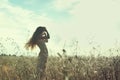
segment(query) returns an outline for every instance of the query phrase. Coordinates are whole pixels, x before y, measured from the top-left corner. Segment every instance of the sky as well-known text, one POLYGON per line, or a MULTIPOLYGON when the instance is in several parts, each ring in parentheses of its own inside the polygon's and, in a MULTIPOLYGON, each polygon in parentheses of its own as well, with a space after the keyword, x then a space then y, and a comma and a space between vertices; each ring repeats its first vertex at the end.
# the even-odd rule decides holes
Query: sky
POLYGON ((50 34, 51 38, 47 44, 50 51, 56 53, 60 51, 61 49, 66 48, 70 52, 72 47, 73 51, 76 46, 75 42, 77 42, 78 46, 80 50, 88 50, 89 47, 99 45, 104 49, 109 48, 114 46, 115 44, 120 42, 120 0, 0 0, 0 37, 4 38, 9 37, 13 38, 18 44, 22 49, 24 49, 23 47, 24 45, 31 36, 35 30, 38 26, 45 26, 48 30, 50 34))

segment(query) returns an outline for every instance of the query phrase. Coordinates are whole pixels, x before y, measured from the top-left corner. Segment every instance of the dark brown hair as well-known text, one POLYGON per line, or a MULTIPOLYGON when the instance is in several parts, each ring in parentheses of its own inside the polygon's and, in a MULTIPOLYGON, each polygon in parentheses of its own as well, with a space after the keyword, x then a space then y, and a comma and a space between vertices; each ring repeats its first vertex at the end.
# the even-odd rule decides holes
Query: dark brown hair
POLYGON ((31 48, 31 50, 34 49, 34 48, 37 44, 38 40, 43 39, 49 39, 50 37, 50 36, 46 28, 42 26, 39 26, 35 31, 29 41, 25 44, 25 48, 27 49, 31 48), (47 33, 47 35, 43 37, 42 35, 43 31, 46 31, 47 33))

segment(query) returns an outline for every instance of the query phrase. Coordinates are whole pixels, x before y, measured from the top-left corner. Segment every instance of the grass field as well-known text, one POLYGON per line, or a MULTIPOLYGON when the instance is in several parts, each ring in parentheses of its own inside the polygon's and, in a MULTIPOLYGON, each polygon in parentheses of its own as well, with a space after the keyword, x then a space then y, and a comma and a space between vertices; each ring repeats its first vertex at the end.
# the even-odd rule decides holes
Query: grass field
MULTIPOLYGON (((108 57, 100 56, 96 57, 92 56, 87 57, 83 56, 71 56, 73 57, 67 56, 63 56, 59 55, 58 57, 54 57, 50 56, 47 63, 46 74, 46 80, 120 80, 120 56, 108 57)), ((0 56, 0 80, 35 80, 36 72, 36 63, 37 57, 28 57, 20 56, 22 57, 12 56, 0 56)))

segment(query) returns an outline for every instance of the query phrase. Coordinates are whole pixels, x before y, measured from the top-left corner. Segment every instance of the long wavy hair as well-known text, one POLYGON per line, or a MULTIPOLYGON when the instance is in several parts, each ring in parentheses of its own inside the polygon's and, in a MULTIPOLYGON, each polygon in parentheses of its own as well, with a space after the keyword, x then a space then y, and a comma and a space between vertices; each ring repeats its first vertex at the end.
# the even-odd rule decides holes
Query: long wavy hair
POLYGON ((49 39, 50 37, 50 36, 46 28, 42 26, 41 26, 37 27, 37 28, 30 39, 29 40, 25 45, 25 48, 28 49, 30 48, 32 51, 34 48, 37 44, 40 39, 49 39), (42 34, 45 30, 46 34, 47 35, 42 36, 44 35, 42 34))

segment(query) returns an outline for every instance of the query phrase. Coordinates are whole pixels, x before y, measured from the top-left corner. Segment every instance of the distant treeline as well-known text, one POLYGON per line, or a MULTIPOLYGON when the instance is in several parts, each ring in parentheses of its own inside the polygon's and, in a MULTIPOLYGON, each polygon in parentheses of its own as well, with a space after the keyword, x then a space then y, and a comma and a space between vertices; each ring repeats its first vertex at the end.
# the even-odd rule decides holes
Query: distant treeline
MULTIPOLYGON (((12 54, 14 55, 10 54, 0 54, 0 56, 18 56, 14 54, 12 54)), ((20 55, 20 57, 23 57, 23 55, 20 55)))

